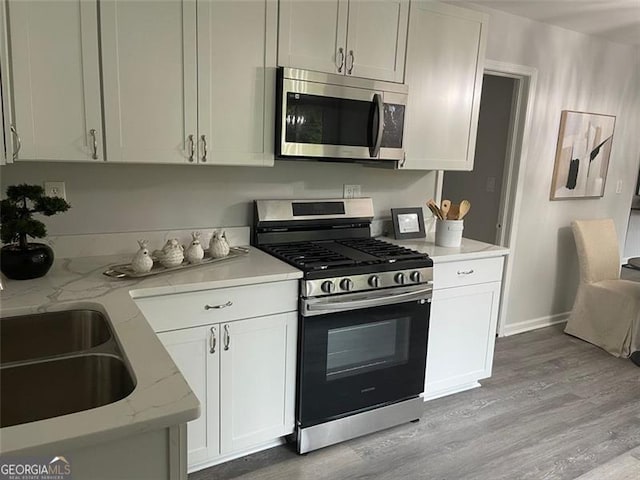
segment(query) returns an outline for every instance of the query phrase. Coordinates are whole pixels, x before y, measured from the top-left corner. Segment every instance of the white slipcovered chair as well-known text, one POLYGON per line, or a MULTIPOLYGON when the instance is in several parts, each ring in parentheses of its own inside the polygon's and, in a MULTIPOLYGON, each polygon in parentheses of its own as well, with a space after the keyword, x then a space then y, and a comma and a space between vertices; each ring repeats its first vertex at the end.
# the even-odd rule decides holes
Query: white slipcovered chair
MULTIPOLYGON (((574 305, 564 332, 601 347, 616 357, 629 357, 640 349, 640 282, 636 282, 620 279, 620 260, 615 225, 612 219, 600 219, 596 220, 581 220, 572 222, 572 228, 576 243, 580 270, 580 282, 574 305)), ((638 353, 631 359, 636 360, 638 353)))

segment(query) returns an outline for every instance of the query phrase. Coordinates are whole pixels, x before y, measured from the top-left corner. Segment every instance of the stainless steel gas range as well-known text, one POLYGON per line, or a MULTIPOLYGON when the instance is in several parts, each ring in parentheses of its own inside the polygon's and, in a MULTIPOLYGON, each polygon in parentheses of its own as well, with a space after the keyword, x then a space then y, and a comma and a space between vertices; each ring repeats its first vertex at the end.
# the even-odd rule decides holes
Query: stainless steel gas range
POLYGON ((255 202, 253 244, 274 256, 301 269, 304 273, 300 286, 299 333, 296 414, 296 440, 298 453, 302 453, 420 418, 424 405, 419 395, 423 392, 432 287, 432 261, 427 255, 372 238, 373 203, 369 198, 354 199, 290 200, 260 200, 255 202))

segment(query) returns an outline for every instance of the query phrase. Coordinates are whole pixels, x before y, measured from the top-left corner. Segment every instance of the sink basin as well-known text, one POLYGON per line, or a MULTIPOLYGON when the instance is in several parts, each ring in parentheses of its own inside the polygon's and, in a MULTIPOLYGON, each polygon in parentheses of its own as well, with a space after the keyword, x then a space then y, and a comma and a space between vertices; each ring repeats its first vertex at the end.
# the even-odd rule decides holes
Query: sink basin
POLYGON ((7 427, 78 412, 106 405, 122 399, 129 395, 135 387, 135 382, 124 356, 114 336, 109 320, 99 312, 91 310, 70 310, 4 318, 0 319, 0 427, 7 427))
POLYGON ((102 314, 96 311, 88 310, 70 310, 68 311, 52 312, 5 318, 0 319, 0 363, 5 363, 36 359, 86 350, 105 343, 112 338, 112 333, 108 322, 102 314))
POLYGON ((113 355, 103 354, 83 354, 78 356, 5 366, 0 372, 0 390, 2 394, 0 405, 0 427, 6 427, 82 411, 102 406, 123 399, 133 391, 135 385, 126 365, 121 359, 113 355))

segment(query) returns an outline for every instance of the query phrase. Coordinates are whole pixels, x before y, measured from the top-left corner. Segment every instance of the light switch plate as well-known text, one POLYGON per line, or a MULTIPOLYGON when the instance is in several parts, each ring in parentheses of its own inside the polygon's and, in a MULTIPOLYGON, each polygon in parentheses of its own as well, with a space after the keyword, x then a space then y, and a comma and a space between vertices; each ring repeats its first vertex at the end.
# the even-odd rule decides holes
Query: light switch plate
POLYGON ((618 180, 616 184, 616 194, 621 194, 622 192, 623 186, 623 182, 622 180, 618 180))
POLYGON ((61 181, 46 181, 44 183, 45 195, 52 197, 58 197, 66 200, 66 193, 65 182, 61 181))

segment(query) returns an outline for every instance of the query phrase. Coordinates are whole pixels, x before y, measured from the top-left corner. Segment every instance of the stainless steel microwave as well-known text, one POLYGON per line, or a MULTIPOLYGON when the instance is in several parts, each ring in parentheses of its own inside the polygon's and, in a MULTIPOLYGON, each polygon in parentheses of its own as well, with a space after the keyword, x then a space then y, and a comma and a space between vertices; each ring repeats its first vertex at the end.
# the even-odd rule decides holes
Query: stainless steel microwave
POLYGON ((406 85, 289 68, 279 68, 277 74, 276 154, 278 158, 319 158, 341 160, 404 160, 403 138, 408 89, 406 85))

